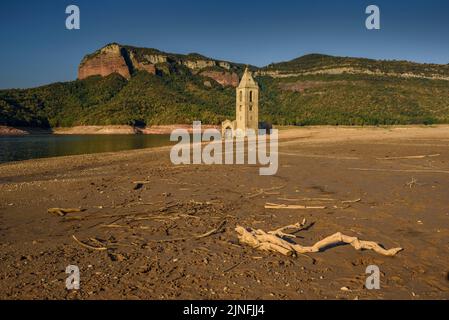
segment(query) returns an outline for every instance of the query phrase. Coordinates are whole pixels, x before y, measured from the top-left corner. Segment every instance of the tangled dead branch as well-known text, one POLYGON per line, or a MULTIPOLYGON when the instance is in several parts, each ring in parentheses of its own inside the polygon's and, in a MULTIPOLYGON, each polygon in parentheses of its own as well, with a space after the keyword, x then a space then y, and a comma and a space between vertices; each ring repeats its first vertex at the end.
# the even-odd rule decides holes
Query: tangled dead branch
POLYGON ((339 232, 323 239, 319 241, 312 246, 303 246, 291 241, 291 239, 296 237, 292 234, 284 231, 296 229, 294 233, 299 231, 303 228, 305 221, 302 223, 289 226, 268 232, 259 229, 259 230, 237 226, 235 230, 238 234, 239 241, 259 250, 277 252, 287 256, 294 256, 298 254, 315 253, 322 251, 329 247, 341 244, 349 244, 357 250, 372 250, 382 255, 389 256, 394 256, 399 252, 403 250, 402 248, 385 249, 375 242, 360 240, 356 237, 347 236, 339 232))

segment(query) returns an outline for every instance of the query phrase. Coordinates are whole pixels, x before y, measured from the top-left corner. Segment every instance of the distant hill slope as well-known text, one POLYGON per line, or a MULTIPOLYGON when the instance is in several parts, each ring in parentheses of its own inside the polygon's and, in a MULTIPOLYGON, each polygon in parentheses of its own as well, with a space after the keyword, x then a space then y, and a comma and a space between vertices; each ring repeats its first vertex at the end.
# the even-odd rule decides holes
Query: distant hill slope
POLYGON ((337 57, 327 55, 315 54, 310 54, 291 60, 291 61, 272 64, 266 67, 262 68, 259 74, 265 74, 277 77, 286 77, 295 75, 314 74, 363 74, 393 76, 407 78, 424 78, 445 80, 449 80, 449 65, 427 64, 422 64, 406 61, 391 61, 367 59, 363 58, 337 57))
MULTIPOLYGON (((0 125, 49 127, 83 125, 134 124, 160 124, 191 123, 194 119, 210 124, 218 124, 225 119, 234 117, 235 90, 245 65, 208 58, 198 54, 185 55, 166 53, 158 50, 125 46, 112 43, 85 57, 79 65, 78 80, 64 83, 57 83, 37 88, 20 90, 0 90, 0 125)), ((380 61, 368 59, 336 57, 312 54, 286 62, 272 64, 263 68, 250 67, 254 72, 261 88, 260 120, 285 125, 314 125, 321 124, 344 125, 411 124, 449 123, 449 65, 421 64, 403 61, 380 61)))

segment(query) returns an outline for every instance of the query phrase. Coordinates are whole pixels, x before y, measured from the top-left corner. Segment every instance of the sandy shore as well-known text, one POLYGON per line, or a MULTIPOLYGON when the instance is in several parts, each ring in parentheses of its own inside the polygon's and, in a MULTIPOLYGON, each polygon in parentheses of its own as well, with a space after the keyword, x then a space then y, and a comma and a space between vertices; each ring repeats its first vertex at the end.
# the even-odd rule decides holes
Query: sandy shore
POLYGON ((319 127, 280 130, 279 171, 275 176, 260 176, 258 166, 248 165, 207 166, 203 165, 173 166, 169 158, 170 147, 25 161, 0 165, 0 299, 108 299, 192 299, 434 299, 449 299, 449 208, 449 126, 429 127, 347 128, 319 127), (304 217, 312 226, 299 233, 295 241, 308 245, 338 231, 367 240, 377 241, 388 248, 400 246, 405 249, 395 257, 385 257, 370 251, 356 251, 350 246, 333 247, 319 253, 294 258, 259 251, 238 243, 235 225, 271 230, 301 221, 304 217), (81 291, 65 290, 65 270, 68 265, 78 265, 81 272, 81 291), (378 265, 381 272, 381 290, 367 290, 364 286, 368 265, 378 265), (319 210, 281 210, 265 209, 265 203, 292 204, 327 207, 319 210), (81 208, 87 210, 60 217, 47 213, 47 208, 81 208), (74 241, 73 235, 84 243, 107 250, 91 250, 74 241), (224 222, 224 227, 210 236, 198 238, 224 222))

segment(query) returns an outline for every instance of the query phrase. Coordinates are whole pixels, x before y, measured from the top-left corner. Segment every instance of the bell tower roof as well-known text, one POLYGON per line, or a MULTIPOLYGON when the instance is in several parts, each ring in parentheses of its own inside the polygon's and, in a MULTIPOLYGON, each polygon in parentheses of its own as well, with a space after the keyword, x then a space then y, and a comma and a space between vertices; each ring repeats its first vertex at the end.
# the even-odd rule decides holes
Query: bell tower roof
POLYGON ((253 78, 250 71, 249 70, 247 66, 246 68, 243 75, 239 85, 238 88, 258 88, 258 86, 254 79, 253 78))

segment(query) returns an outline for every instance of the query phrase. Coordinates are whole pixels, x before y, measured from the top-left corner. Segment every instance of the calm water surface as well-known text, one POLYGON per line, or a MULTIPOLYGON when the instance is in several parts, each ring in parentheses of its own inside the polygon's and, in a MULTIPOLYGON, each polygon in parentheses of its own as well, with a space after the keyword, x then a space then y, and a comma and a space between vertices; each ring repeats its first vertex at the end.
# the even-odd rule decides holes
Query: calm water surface
POLYGON ((169 135, 27 135, 29 136, 6 137, 0 137, 0 163, 30 159, 94 153, 119 151, 124 150, 139 149, 169 145, 171 144, 169 135))

